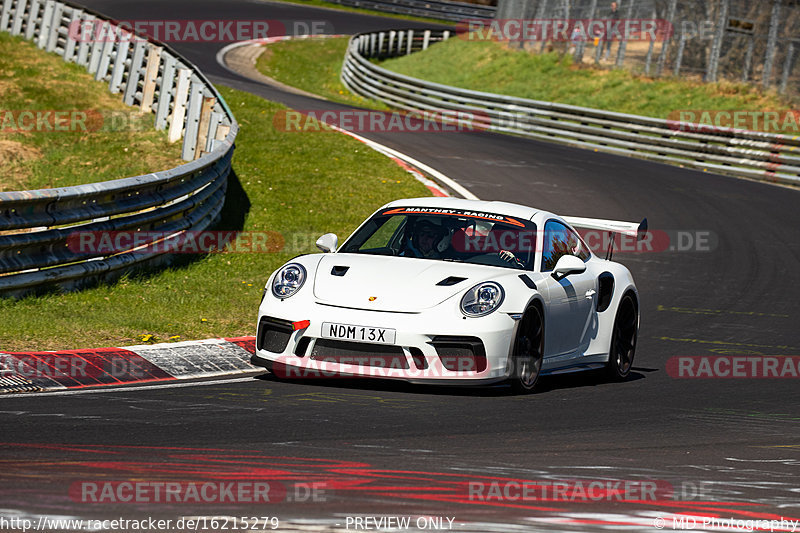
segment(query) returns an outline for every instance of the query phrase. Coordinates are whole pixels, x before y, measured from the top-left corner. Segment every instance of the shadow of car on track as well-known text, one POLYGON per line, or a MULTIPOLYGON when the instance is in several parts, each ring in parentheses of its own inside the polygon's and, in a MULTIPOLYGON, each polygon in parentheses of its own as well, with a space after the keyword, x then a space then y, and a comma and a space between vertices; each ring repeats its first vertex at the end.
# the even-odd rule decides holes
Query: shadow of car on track
MULTIPOLYGON (((416 384, 394 379, 370 378, 326 378, 300 379, 280 378, 268 372, 255 376, 255 379, 269 382, 295 385, 316 388, 367 391, 400 392, 409 394, 480 397, 504 397, 516 395, 511 386, 507 383, 480 386, 416 384)), ((543 394, 553 391, 581 387, 591 387, 603 385, 620 386, 646 378, 642 372, 654 372, 658 369, 640 368, 635 367, 625 380, 617 382, 608 380, 602 371, 588 371, 557 375, 543 375, 531 395, 543 394)))

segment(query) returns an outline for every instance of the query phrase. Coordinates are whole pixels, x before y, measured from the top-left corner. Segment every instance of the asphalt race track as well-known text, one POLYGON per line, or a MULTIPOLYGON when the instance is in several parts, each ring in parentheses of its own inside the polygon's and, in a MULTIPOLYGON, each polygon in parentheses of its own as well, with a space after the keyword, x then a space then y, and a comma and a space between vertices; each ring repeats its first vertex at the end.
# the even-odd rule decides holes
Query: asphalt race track
MULTIPOLYGON (((373 529, 381 517, 411 517, 410 527, 388 531, 419 531, 436 525, 455 531, 657 531, 657 526, 698 531, 744 531, 735 523, 715 529, 697 517, 748 520, 800 519, 800 376, 777 379, 698 379, 674 377, 678 356, 777 357, 781 364, 800 353, 797 303, 800 298, 800 194, 797 190, 490 133, 370 133, 364 135, 416 158, 458 181, 482 199, 506 200, 541 207, 561 214, 628 220, 648 218, 651 229, 668 232, 672 249, 614 255, 632 270, 641 294, 642 319, 634 371, 627 383, 606 383, 593 374, 543 378, 536 394, 512 397, 504 387, 460 390, 375 382, 283 383, 268 376, 189 384, 0 399, 1 449, 0 516, 42 515, 96 519, 161 517, 174 520, 165 530, 221 531, 224 527, 175 525, 181 516, 278 517, 278 530, 373 529), (128 481, 177 481, 190 484, 270 482, 270 503, 241 496, 234 502, 121 501, 116 497, 95 503, 86 488, 128 481), (616 480, 633 488, 622 497, 602 480, 616 480), (567 480, 571 488, 553 497, 542 492, 567 480), (539 485, 527 498, 520 497, 524 483, 539 485), (674 515, 694 516, 697 523, 674 521, 674 515), (599 490, 580 492, 593 481, 599 490), (636 493, 642 488, 657 487, 655 493, 636 493), (700 250, 687 241, 702 238, 700 250)), ((237 19, 326 20, 334 33, 423 25, 391 19, 248 0, 91 1, 85 5, 118 19, 237 19)), ((174 43, 174 47, 201 68, 214 83, 243 89, 298 109, 338 109, 344 107, 284 92, 234 75, 217 64, 215 54, 225 43, 174 43)), ((226 529, 252 529, 247 524, 230 522, 226 529)), ((256 529, 272 529, 273 522, 262 523, 256 529)))

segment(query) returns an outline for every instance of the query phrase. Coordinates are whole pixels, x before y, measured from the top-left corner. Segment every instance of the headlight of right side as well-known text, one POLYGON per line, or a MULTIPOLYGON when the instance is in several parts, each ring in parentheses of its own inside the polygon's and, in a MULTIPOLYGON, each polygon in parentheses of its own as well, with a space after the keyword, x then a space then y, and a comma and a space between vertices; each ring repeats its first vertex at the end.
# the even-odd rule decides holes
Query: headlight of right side
POLYGON ((272 292, 275 297, 280 299, 284 299, 288 298, 297 292, 303 285, 306 279, 306 271, 304 267, 297 263, 290 263, 281 268, 276 274, 273 280, 272 287, 272 292))
POLYGON ((469 317, 479 317, 487 315, 491 313, 501 305, 504 299, 504 292, 502 288, 498 283, 492 282, 484 282, 473 287, 465 294, 461 301, 461 309, 464 314, 469 317))

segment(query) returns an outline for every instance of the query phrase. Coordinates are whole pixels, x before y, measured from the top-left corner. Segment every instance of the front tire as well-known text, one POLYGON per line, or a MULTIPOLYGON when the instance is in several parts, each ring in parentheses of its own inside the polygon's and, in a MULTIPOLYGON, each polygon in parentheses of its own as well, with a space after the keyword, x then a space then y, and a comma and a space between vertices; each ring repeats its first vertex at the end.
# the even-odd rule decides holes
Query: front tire
POLYGON ((521 320, 514 343, 511 362, 513 366, 511 376, 512 389, 517 393, 530 393, 534 388, 540 375, 544 356, 544 323, 541 309, 534 305, 527 309, 521 320))
POLYGON ((634 358, 638 334, 638 308, 634 296, 630 293, 626 293, 620 302, 615 319, 610 347, 609 358, 606 369, 607 377, 614 381, 620 381, 627 378, 631 370, 634 358))

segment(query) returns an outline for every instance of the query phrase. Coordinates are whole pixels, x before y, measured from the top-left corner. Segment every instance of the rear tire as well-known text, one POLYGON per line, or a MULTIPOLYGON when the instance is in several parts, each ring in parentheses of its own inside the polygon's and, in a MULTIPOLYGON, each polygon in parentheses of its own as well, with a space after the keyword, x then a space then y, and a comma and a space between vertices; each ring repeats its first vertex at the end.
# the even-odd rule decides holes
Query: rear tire
POLYGON ((534 388, 540 375, 544 356, 544 323, 541 309, 534 305, 527 309, 521 320, 514 343, 511 362, 513 366, 511 376, 512 389, 517 393, 530 393, 534 388))
POLYGON ((608 362, 606 368, 606 374, 609 379, 615 381, 621 381, 627 378, 631 370, 634 358, 638 334, 638 308, 634 296, 630 293, 626 293, 622 298, 618 307, 613 329, 608 362))

